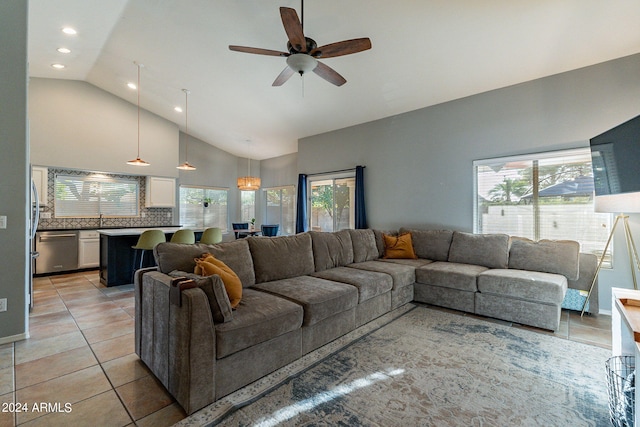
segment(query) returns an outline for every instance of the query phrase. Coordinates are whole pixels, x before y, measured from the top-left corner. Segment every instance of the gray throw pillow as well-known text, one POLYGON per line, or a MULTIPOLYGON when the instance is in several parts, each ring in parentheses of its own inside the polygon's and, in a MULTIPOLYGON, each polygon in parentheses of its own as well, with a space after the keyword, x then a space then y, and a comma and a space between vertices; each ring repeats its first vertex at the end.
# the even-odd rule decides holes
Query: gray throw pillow
POLYGON ((173 277, 183 277, 194 280, 197 286, 202 289, 208 298, 213 318, 215 323, 225 323, 233 319, 231 304, 229 299, 223 282, 220 277, 216 275, 212 276, 202 276, 178 270, 174 270, 168 274, 173 277))

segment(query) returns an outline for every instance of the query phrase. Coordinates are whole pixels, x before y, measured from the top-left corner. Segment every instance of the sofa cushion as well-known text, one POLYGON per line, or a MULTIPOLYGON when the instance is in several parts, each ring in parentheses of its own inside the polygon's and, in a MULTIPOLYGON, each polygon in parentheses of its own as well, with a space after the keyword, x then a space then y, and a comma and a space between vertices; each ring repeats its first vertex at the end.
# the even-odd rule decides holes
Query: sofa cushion
POLYGON ((453 236, 453 231, 449 230, 420 230, 400 228, 400 234, 411 233, 414 250, 417 257, 437 261, 447 261, 453 236))
POLYGON ((279 336, 301 327, 303 319, 303 309, 300 305, 283 298, 249 288, 244 290, 243 300, 234 312, 232 321, 215 325, 216 341, 216 358, 220 359, 236 352, 279 336))
POLYGON ((414 268, 418 268, 431 263, 435 261, 420 258, 416 259, 385 259, 381 258, 375 261, 381 262, 397 264, 409 266, 414 268))
POLYGON ((532 271, 509 269, 492 269, 479 274, 478 279, 478 290, 482 293, 492 294, 512 297, 518 299, 560 305, 564 298, 567 288, 567 280, 565 276, 556 274, 532 271))
MULTIPOLYGON (((383 235, 395 236, 399 235, 398 234, 397 230, 379 230, 375 229, 373 230, 378 254, 378 258, 382 258, 384 256, 384 252, 385 248, 383 235)), ((354 262, 360 262, 367 261, 366 259, 358 260, 360 259, 354 259, 354 262)))
POLYGON ((383 236, 385 244, 385 249, 383 258, 388 259, 416 259, 417 257, 414 252, 410 233, 406 233, 398 236, 391 236, 384 234, 383 236))
POLYGON ((229 242, 225 242, 213 245, 199 244, 183 244, 166 242, 156 245, 153 251, 154 255, 159 271, 167 274, 175 270, 193 272, 195 267, 195 258, 199 258, 204 253, 210 253, 230 267, 239 277, 244 287, 252 286, 255 282, 254 268, 251 254, 249 250, 249 245, 245 239, 229 242))
POLYGON ((320 271, 349 264, 353 262, 354 254, 354 250, 350 234, 348 230, 344 230, 336 232, 319 232, 313 231, 309 232, 312 239, 312 243, 315 271, 320 271))
POLYGON ((201 257, 195 259, 196 265, 194 269, 194 273, 206 276, 218 275, 222 280, 231 304, 231 307, 234 308, 239 304, 242 297, 242 284, 238 276, 225 264, 221 261, 217 259, 210 254, 206 254, 201 257))
POLYGON ((355 286, 358 290, 359 297, 358 302, 360 303, 367 300, 382 294, 391 290, 393 286, 393 281, 390 275, 383 273, 361 270, 345 267, 339 267, 314 273, 313 272, 312 276, 355 286))
POLYGON ((477 292, 477 275, 489 269, 483 266, 448 262, 435 262, 416 269, 416 282, 431 285, 471 292, 477 292))
POLYGON ((354 257, 353 262, 362 262, 376 259, 380 257, 380 254, 376 242, 376 237, 374 231, 370 229, 348 229, 350 234, 353 246, 354 257))
POLYGON ((513 237, 511 240, 511 244, 508 267, 515 269, 561 274, 570 280, 576 280, 579 276, 579 243, 575 241, 563 240, 541 240, 537 242, 525 238, 513 237))
POLYGON ((308 275, 315 271, 311 237, 309 233, 302 233, 298 235, 270 237, 253 237, 247 238, 253 260, 256 283, 260 283, 308 275))
POLYGON ((223 323, 232 320, 233 316, 231 304, 222 279, 218 276, 212 276, 204 277, 193 273, 175 270, 168 274, 172 277, 183 277, 194 280, 197 286, 203 290, 207 297, 213 318, 215 323, 223 323))
POLYGON ((393 291, 403 287, 411 285, 415 282, 415 267, 401 264, 386 262, 377 261, 377 260, 375 261, 369 261, 351 264, 347 267, 358 269, 375 272, 385 273, 392 277, 393 284, 393 291))
POLYGON ((448 261, 456 263, 469 264, 484 266, 488 268, 507 268, 509 256, 509 236, 502 234, 474 234, 454 231, 448 261))
POLYGON ((334 315, 350 309, 356 306, 358 302, 358 291, 356 287, 348 284, 335 282, 311 276, 300 276, 293 278, 256 284, 254 288, 280 296, 300 304, 304 309, 304 326, 312 325, 334 315))

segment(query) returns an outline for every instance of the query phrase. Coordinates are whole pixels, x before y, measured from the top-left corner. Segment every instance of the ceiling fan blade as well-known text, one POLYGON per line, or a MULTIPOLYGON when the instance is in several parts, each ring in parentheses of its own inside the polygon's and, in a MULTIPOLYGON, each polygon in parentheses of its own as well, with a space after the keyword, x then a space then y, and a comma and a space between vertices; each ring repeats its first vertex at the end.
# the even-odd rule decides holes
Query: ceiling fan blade
POLYGON ((359 38, 328 44, 314 49, 309 53, 313 56, 321 58, 328 58, 346 55, 355 53, 370 49, 372 45, 369 38, 359 38))
POLYGON ((295 9, 284 7, 280 7, 281 17, 285 31, 291 44, 296 51, 304 53, 307 51, 306 40, 303 31, 301 22, 295 9))
POLYGON ((229 45, 229 49, 233 51, 242 52, 246 53, 273 56, 285 57, 289 56, 290 53, 273 50, 259 48, 240 46, 233 45, 229 45))
POLYGON ((273 83, 272 86, 280 86, 284 84, 294 73, 295 75, 295 71, 288 66, 278 75, 278 76, 273 83))
POLYGON ((318 61, 317 67, 312 71, 327 81, 337 86, 342 86, 347 80, 334 70, 328 66, 318 61))

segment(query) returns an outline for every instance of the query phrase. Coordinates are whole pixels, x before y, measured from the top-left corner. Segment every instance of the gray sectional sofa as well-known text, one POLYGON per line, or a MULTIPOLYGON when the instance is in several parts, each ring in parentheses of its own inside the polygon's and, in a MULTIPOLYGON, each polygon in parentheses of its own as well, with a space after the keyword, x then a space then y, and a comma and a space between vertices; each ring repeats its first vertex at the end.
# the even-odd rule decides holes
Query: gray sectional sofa
MULTIPOLYGON (((552 330, 558 329, 563 298, 569 286, 579 289, 590 287, 596 268, 593 255, 580 254, 577 242, 559 241, 534 242, 502 235, 476 235, 445 230, 399 230, 400 234, 411 233, 416 259, 384 259, 382 231, 368 230, 345 230, 333 233, 311 232, 290 236, 249 238, 214 245, 161 243, 154 250, 157 268, 138 270, 135 279, 136 316, 136 353, 189 414, 289 363, 364 324, 411 301, 422 302, 552 330), (196 258, 207 252, 226 263, 241 279, 244 294, 239 307, 232 312, 219 276, 202 277, 193 275, 196 258), (178 277, 194 279, 182 292, 176 284, 178 277)), ((590 305, 592 311, 597 310, 597 287, 590 305)))

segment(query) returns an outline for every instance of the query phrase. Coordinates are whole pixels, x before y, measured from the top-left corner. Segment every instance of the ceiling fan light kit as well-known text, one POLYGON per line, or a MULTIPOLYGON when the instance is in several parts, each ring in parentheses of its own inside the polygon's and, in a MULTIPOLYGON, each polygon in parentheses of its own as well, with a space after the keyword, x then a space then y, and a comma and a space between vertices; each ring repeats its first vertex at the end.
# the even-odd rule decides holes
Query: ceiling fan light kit
MULTIPOLYGON (((281 86, 295 73, 303 75, 312 71, 325 80, 337 86, 341 86, 346 83, 346 79, 330 67, 318 61, 318 57, 324 59, 356 53, 372 48, 370 38, 361 38, 341 41, 318 47, 314 40, 304 35, 303 27, 304 23, 299 17, 295 9, 284 7, 280 7, 280 13, 282 22, 288 38, 287 47, 288 52, 244 46, 230 45, 229 49, 233 51, 271 56, 286 57, 287 66, 273 82, 272 86, 281 86)), ((304 4, 302 0, 301 5, 304 11, 304 4)))

